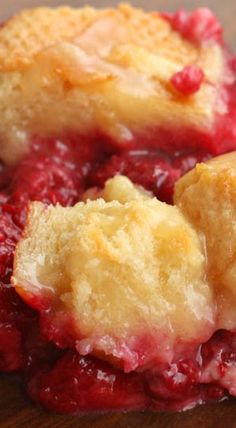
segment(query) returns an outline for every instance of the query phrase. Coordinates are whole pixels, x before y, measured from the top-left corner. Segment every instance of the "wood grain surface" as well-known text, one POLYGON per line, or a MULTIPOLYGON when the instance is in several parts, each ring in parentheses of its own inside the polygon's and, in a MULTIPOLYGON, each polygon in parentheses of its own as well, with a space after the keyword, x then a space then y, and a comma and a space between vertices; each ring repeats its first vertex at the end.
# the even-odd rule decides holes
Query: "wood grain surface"
MULTIPOLYGON (((236 402, 234 400, 212 405, 201 406, 191 411, 179 414, 130 413, 128 414, 120 413, 101 415, 86 416, 78 418, 56 415, 37 408, 30 403, 25 396, 24 392, 21 387, 14 378, 2 376, 0 379, 0 428, 120 428, 231 428, 236 428, 236 402)), ((135 5, 151 10, 176 10, 177 8, 184 7, 190 9, 197 7, 206 5, 212 8, 219 17, 225 28, 225 37, 231 48, 236 50, 236 27, 235 23, 236 13, 236 0, 210 0, 206 1, 176 0, 139 0, 130 2, 135 5)), ((42 5, 50 5, 52 6, 65 3, 80 6, 88 3, 89 1, 80 0, 66 0, 62 1, 56 0, 7 0, 0 0, 0 20, 5 19, 17 10, 27 7, 32 7, 42 5)), ((89 0, 91 4, 101 7, 115 4, 119 2, 109 0, 89 0)))

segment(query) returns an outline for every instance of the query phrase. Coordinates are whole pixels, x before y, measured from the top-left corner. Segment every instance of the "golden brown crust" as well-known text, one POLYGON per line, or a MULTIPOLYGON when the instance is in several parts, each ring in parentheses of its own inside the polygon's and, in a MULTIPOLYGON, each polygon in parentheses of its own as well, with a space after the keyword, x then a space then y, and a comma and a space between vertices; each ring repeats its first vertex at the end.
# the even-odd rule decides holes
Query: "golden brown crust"
POLYGON ((87 7, 79 9, 75 9, 68 7, 50 8, 42 7, 23 11, 9 20, 3 27, 0 32, 0 66, 2 70, 18 70, 20 66, 29 64, 33 59, 35 55, 47 47, 62 42, 78 43, 78 39, 87 29, 93 39, 92 48, 100 43, 96 36, 98 26, 100 35, 102 31, 105 36, 101 43, 104 48, 104 43, 110 44, 117 39, 127 43, 134 43, 140 46, 146 47, 151 51, 155 52, 157 48, 163 53, 170 55, 179 62, 182 59, 188 55, 190 60, 196 60, 196 49, 187 41, 183 44, 181 37, 176 33, 175 38, 168 37, 172 31, 170 25, 157 14, 147 13, 123 4, 114 9, 110 9, 98 10, 91 7, 87 7), (108 39, 106 29, 111 29, 108 39))
POLYGON ((3 70, 18 70, 20 66, 29 64, 34 56, 36 54, 51 44, 58 43, 62 41, 73 41, 86 27, 93 20, 96 15, 96 11, 92 8, 78 9, 72 9, 68 7, 62 7, 57 9, 53 9, 41 7, 35 9, 23 11, 9 20, 3 27, 0 32, 0 68, 3 70))

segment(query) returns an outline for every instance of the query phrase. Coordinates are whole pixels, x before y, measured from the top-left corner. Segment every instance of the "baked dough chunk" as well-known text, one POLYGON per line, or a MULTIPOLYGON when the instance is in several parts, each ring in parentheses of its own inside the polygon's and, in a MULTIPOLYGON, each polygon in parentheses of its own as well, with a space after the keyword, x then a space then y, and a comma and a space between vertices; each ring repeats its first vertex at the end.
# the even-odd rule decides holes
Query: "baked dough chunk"
POLYGON ((89 188, 82 196, 83 201, 91 200, 95 200, 99 198, 103 198, 106 202, 110 202, 116 200, 123 204, 132 200, 146 200, 151 198, 152 194, 144 189, 144 188, 135 184, 129 179, 125 176, 120 175, 113 178, 107 180, 103 189, 98 189, 97 187, 89 188))
MULTIPOLYGON (((128 191, 129 202, 125 202, 124 192, 122 190, 122 203, 118 201, 106 202, 102 199, 92 201, 82 202, 71 208, 45 206, 37 202, 31 204, 27 225, 23 237, 17 247, 13 279, 13 284, 24 299, 37 308, 38 303, 42 297, 48 301, 47 309, 51 314, 52 324, 60 325, 61 332, 67 328, 63 325, 66 315, 72 316, 74 323, 74 345, 81 354, 94 353, 122 365, 126 372, 139 367, 146 367, 155 362, 167 362, 187 346, 188 350, 210 337, 214 323, 214 314, 211 291, 205 279, 205 258, 201 240, 177 208, 160 202, 154 198, 143 197, 137 198, 137 189, 134 187, 134 201, 132 198, 131 185, 128 191)), ((118 195, 119 182, 129 179, 118 177, 109 182, 106 191, 118 195)))
POLYGON ((32 137, 62 137, 69 134, 79 136, 102 136, 117 145, 143 144, 148 145, 183 147, 184 143, 197 147, 204 141, 211 152, 213 142, 206 138, 206 134, 212 135, 216 115, 223 116, 228 112, 227 99, 224 93, 223 87, 233 82, 234 78, 229 69, 222 47, 215 39, 199 44, 189 41, 173 28, 169 22, 157 13, 147 13, 126 5, 121 5, 114 9, 97 10, 93 8, 74 9, 65 7, 55 9, 41 8, 25 11, 7 21, 0 31, 0 157, 7 163, 17 162, 29 146, 32 137), (180 94, 172 84, 172 77, 185 68, 194 65, 203 80, 194 94, 187 96, 180 94))
POLYGON ((235 330, 236 326, 236 313, 235 309, 236 301, 236 152, 221 156, 210 161, 205 164, 200 164, 193 170, 183 177, 177 184, 175 192, 175 203, 198 232, 204 233, 206 242, 208 275, 214 289, 218 307, 218 323, 217 327, 231 330, 235 330))

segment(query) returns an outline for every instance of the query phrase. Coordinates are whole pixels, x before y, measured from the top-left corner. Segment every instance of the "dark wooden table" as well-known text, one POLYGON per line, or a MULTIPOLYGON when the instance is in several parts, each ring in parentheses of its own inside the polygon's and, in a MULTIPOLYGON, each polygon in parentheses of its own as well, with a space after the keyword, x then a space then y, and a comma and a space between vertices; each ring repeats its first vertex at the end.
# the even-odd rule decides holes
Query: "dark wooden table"
MULTIPOLYGON (((24 393, 21 389, 16 380, 4 376, 0 378, 0 428, 7 428, 117 428, 223 428, 236 428, 236 400, 213 405, 199 407, 193 410, 180 414, 163 414, 139 413, 121 414, 119 413, 100 416, 88 416, 80 418, 73 418, 50 414, 33 406, 26 398, 24 393)), ((175 10, 181 7, 192 8, 206 5, 212 8, 219 17, 225 28, 225 37, 231 48, 236 50, 236 0, 208 0, 203 1, 191 0, 131 0, 131 4, 151 10, 175 10)), ((56 5, 65 3, 73 5, 83 5, 89 3, 100 7, 114 4, 118 2, 112 0, 66 0, 62 1, 56 0, 7 0, 0 0, 0 19, 4 19, 9 16, 14 12, 24 7, 31 7, 40 5, 56 5)))

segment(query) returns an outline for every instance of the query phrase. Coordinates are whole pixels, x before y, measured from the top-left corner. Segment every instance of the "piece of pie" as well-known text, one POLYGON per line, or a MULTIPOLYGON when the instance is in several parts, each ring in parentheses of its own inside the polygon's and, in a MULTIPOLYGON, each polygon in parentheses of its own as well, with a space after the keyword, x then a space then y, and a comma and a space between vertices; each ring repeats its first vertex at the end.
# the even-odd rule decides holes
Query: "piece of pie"
POLYGON ((121 5, 114 9, 97 10, 89 7, 78 9, 64 7, 56 9, 39 8, 23 12, 4 23, 0 29, 0 306, 0 371, 19 371, 32 399, 50 409, 73 414, 86 411, 131 410, 185 410, 199 403, 236 396, 236 377, 235 254, 236 153, 208 161, 211 157, 236 149, 236 72, 235 59, 225 46, 220 25, 212 13, 203 8, 191 13, 181 11, 174 14, 147 13, 127 5, 121 5))

